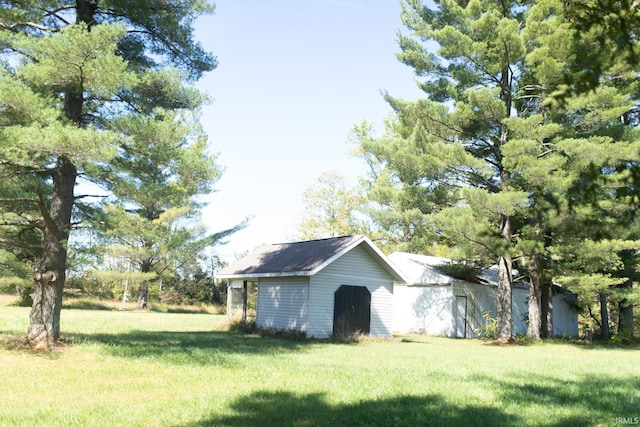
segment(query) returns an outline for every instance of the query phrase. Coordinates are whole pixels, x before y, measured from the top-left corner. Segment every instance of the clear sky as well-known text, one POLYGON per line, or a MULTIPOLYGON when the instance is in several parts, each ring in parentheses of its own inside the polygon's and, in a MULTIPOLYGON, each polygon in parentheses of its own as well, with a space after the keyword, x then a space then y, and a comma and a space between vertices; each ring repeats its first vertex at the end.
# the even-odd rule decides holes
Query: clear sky
POLYGON ((399 98, 414 99, 419 93, 411 69, 397 61, 396 30, 402 29, 399 0, 216 0, 216 14, 199 19, 196 25, 196 37, 219 61, 218 68, 204 77, 197 85, 214 99, 203 111, 201 120, 209 137, 211 150, 219 154, 218 162, 226 169, 203 215, 204 222, 213 231, 229 228, 246 217, 252 217, 248 227, 228 238, 226 246, 218 246, 215 251, 222 259, 232 262, 237 256, 262 244, 292 241, 303 214, 302 193, 313 184, 322 172, 335 171, 353 184, 365 173, 365 163, 349 154, 355 147, 347 142, 353 125, 363 120, 375 123, 377 131, 383 129, 382 120, 392 112, 381 96, 381 90, 399 98))

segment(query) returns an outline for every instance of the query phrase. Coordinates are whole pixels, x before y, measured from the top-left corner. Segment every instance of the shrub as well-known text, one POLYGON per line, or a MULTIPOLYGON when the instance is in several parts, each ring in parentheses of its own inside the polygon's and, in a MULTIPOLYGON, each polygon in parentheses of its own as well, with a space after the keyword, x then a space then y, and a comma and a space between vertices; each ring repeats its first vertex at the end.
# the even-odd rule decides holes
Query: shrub
POLYGON ((496 318, 492 316, 491 312, 486 311, 482 314, 485 321, 483 325, 475 330, 476 334, 485 339, 492 340, 496 339, 497 337, 498 323, 496 318))
POLYGON ((32 279, 26 279, 15 276, 4 276, 0 278, 0 293, 15 295, 19 298, 13 305, 29 307, 32 306, 33 301, 31 295, 34 288, 34 283, 32 279))
POLYGON ((244 322, 238 318, 232 318, 227 320, 227 323, 224 329, 228 331, 246 333, 252 333, 256 332, 255 321, 249 321, 244 322))
POLYGON ((63 303, 63 308, 68 309, 93 310, 100 310, 104 311, 113 310, 113 307, 106 303, 99 300, 83 299, 72 299, 74 300, 69 300, 63 303))
POLYGON ((71 276, 67 278, 65 282, 64 295, 67 298, 94 298, 107 300, 108 299, 113 299, 119 292, 114 292, 114 286, 113 282, 103 280, 99 280, 89 274, 84 276, 71 276))
POLYGON ((160 292, 159 293, 159 299, 162 304, 169 305, 177 305, 183 302, 182 301, 180 294, 176 291, 162 291, 160 292))
POLYGON ((33 304, 32 294, 34 291, 34 284, 21 284, 23 285, 16 286, 16 288, 19 298, 16 302, 16 306, 27 307, 31 307, 33 304))
POLYGON ((289 340, 294 341, 304 341, 307 339, 306 332, 302 332, 290 329, 282 330, 275 329, 269 328, 261 328, 257 330, 260 336, 265 337, 272 337, 276 338, 289 340))

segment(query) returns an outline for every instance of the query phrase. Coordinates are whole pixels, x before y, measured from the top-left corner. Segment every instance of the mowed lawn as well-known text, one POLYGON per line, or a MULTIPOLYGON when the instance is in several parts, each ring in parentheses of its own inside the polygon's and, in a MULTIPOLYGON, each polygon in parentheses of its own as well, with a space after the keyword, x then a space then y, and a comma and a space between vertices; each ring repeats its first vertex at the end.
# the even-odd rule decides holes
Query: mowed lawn
POLYGON ((613 426, 640 416, 640 352, 635 349, 606 348, 566 343, 498 346, 477 340, 461 340, 415 336, 350 344, 312 341, 295 341, 224 331, 225 316, 209 314, 183 314, 65 309, 62 314, 63 335, 74 343, 62 352, 36 354, 10 348, 26 331, 29 309, 0 305, 0 424, 14 426, 438 426, 613 426))

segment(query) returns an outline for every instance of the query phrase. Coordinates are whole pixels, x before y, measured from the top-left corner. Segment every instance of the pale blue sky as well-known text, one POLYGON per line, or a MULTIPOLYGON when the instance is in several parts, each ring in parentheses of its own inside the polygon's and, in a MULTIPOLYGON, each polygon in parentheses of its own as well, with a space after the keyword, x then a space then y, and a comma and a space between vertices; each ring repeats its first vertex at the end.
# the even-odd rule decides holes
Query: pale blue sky
POLYGON ((380 93, 385 90, 397 97, 411 100, 420 94, 411 70, 396 60, 396 30, 401 29, 399 0, 216 0, 216 14, 199 19, 196 26, 196 38, 219 59, 218 68, 204 77, 197 85, 215 99, 203 110, 202 119, 212 150, 219 153, 219 161, 226 169, 208 208, 204 212, 204 221, 213 232, 231 226, 248 216, 254 217, 248 227, 230 237, 228 245, 215 248, 217 253, 226 261, 233 261, 235 256, 263 244, 290 241, 295 234, 303 213, 302 194, 324 171, 334 171, 346 177, 352 185, 365 171, 364 162, 348 154, 354 147, 347 142, 352 126, 363 120, 374 122, 377 130, 382 130, 382 121, 391 111, 380 93))

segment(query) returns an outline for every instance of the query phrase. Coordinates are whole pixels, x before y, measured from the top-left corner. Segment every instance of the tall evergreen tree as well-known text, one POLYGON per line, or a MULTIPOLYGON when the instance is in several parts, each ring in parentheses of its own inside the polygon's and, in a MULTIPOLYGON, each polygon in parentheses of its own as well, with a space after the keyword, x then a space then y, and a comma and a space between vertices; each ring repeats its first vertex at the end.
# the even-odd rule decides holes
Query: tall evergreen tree
MULTIPOLYGON (((10 0, 2 3, 0 11, 0 37, 5 59, 2 75, 1 116, 9 124, 2 128, 1 161, 5 170, 24 175, 32 174, 44 177, 44 184, 30 189, 24 203, 36 206, 40 218, 34 218, 30 230, 35 230, 40 237, 42 250, 36 257, 34 267, 35 288, 27 340, 35 347, 54 347, 60 334, 60 312, 65 275, 68 241, 74 215, 81 213, 74 190, 78 177, 101 182, 94 166, 112 161, 125 153, 129 135, 117 126, 123 120, 147 116, 156 123, 167 120, 166 111, 195 109, 202 101, 202 97, 187 85, 215 67, 215 59, 193 40, 192 22, 198 15, 212 12, 213 7, 202 0, 109 1, 79 0, 70 3, 62 0, 49 0, 35 3, 10 0)), ((25 217, 15 203, 3 203, 2 209, 25 217)))
MULTIPOLYGON (((638 97, 637 73, 624 58, 607 62, 608 66, 597 71, 603 78, 594 92, 579 92, 558 104, 554 95, 565 86, 567 72, 577 60, 578 46, 595 48, 608 43, 613 51, 616 41, 603 39, 602 29, 596 28, 581 33, 579 39, 572 24, 565 21, 562 13, 564 4, 554 0, 543 0, 535 4, 528 13, 525 32, 528 52, 520 93, 529 115, 526 119, 512 119, 507 122, 515 138, 503 149, 506 164, 511 170, 518 171, 515 184, 529 193, 530 203, 526 221, 530 230, 537 230, 537 235, 528 232, 530 250, 537 245, 536 250, 523 253, 526 257, 545 260, 546 277, 554 276, 559 282, 570 283, 579 291, 584 303, 596 296, 602 301, 616 291, 618 283, 626 282, 623 287, 631 287, 635 250, 638 236, 635 215, 638 196, 632 177, 638 161, 638 134, 636 129, 638 97), (585 255, 584 247, 597 253, 585 255)), ((528 240, 524 231, 520 237, 521 245, 528 240)), ((548 335, 549 331, 544 327, 543 334, 548 335)))
POLYGON ((388 98, 398 115, 401 131, 373 141, 364 137, 363 152, 373 152, 384 161, 392 176, 410 190, 417 188, 424 193, 416 198, 426 204, 430 194, 439 194, 446 204, 435 203, 434 211, 438 212, 436 219, 440 232, 453 243, 480 247, 497 262, 499 270, 498 301, 498 339, 511 339, 512 273, 512 259, 514 240, 513 218, 526 203, 526 194, 514 190, 511 184, 512 174, 503 163, 502 147, 510 141, 511 136, 504 120, 521 112, 516 110, 515 95, 525 53, 522 31, 527 2, 493 2, 489 1, 461 2, 450 0, 438 1, 431 7, 418 0, 404 0, 402 4, 402 22, 413 32, 409 35, 398 35, 402 52, 398 56, 400 60, 414 69, 428 98, 414 103, 407 103, 388 98), (393 156, 385 157, 384 151, 389 144, 398 144, 419 155, 422 166, 419 176, 404 176, 393 156))
POLYGON ((570 94, 579 94, 588 92, 598 87, 612 65, 621 61, 627 65, 636 68, 640 65, 640 48, 637 41, 640 34, 640 9, 635 2, 627 0, 570 0, 564 2, 559 13, 562 17, 564 23, 569 25, 572 29, 574 60, 567 64, 567 72, 562 75, 564 85, 554 94, 554 98, 562 103, 570 94), (595 33, 597 37, 584 44, 582 37, 583 33, 595 33))
MULTIPOLYGON (((214 245, 226 236, 242 228, 244 224, 209 235, 200 222, 201 197, 213 191, 213 185, 221 175, 221 170, 216 163, 216 157, 207 152, 207 139, 196 122, 184 114, 178 115, 155 108, 154 115, 162 114, 166 119, 159 121, 148 116, 119 118, 115 124, 121 132, 131 136, 122 148, 121 155, 108 164, 97 165, 101 170, 96 172, 113 196, 107 200, 109 209, 93 221, 94 227, 103 238, 104 245, 102 249, 108 254, 113 249, 123 256, 123 247, 127 254, 128 264, 141 273, 155 273, 157 278, 177 277, 186 265, 197 265, 199 256, 206 247, 214 245)), ((138 308, 146 308, 149 280, 140 282, 138 293, 138 308)))
MULTIPOLYGON (((426 251, 434 238, 438 238, 462 251, 464 258, 496 257, 500 270, 498 306, 499 338, 510 337, 511 277, 512 257, 521 260, 520 269, 531 279, 529 336, 537 339, 541 323, 546 337, 553 334, 550 308, 552 281, 567 275, 569 269, 583 265, 585 282, 596 273, 608 296, 621 279, 620 253, 633 253, 636 238, 629 221, 633 220, 638 198, 635 182, 637 163, 637 83, 628 61, 609 58, 598 72, 603 87, 588 95, 581 90, 557 103, 568 82, 583 77, 566 75, 579 61, 580 51, 602 47, 603 33, 598 27, 577 36, 575 27, 564 19, 563 4, 553 0, 509 3, 438 1, 432 8, 417 0, 403 1, 403 20, 413 33, 399 36, 402 52, 397 56, 416 71, 428 99, 406 102, 386 96, 396 114, 382 137, 373 137, 366 126, 357 127, 361 154, 372 167, 372 199, 382 207, 376 215, 391 224, 391 218, 403 219, 411 231, 407 235, 426 251), (578 255, 569 255, 590 241, 598 242, 604 260, 596 272, 578 255), (536 308, 541 293, 543 304, 542 314, 536 308)), ((633 257, 625 256, 627 272, 633 257)), ((632 287, 629 280, 619 287, 632 287)))

